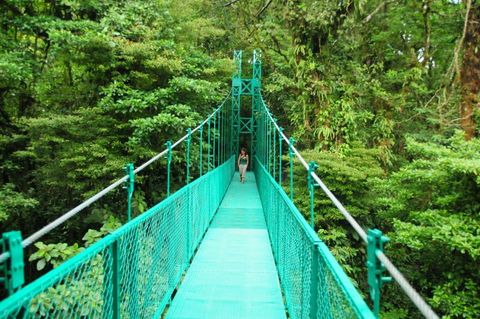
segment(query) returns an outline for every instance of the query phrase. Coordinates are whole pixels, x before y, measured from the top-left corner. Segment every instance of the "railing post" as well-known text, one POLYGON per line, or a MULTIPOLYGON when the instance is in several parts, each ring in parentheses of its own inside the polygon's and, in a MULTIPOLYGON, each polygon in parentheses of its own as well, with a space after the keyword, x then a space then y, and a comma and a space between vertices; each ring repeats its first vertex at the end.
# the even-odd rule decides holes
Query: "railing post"
POLYGON ((383 283, 392 281, 391 277, 384 277, 382 273, 386 270, 383 265, 376 256, 377 251, 383 251, 384 245, 389 241, 388 237, 384 236, 380 230, 376 229, 369 229, 367 233, 367 260, 368 280, 370 296, 373 303, 373 311, 375 316, 379 319, 381 290, 383 283))
POLYGON ((191 189, 189 185, 187 190, 188 202, 187 206, 188 205, 186 213, 186 242, 185 265, 186 263, 185 269, 190 265, 191 253, 190 255, 191 243, 191 230, 192 226, 191 219, 192 214, 190 210, 191 210, 191 200, 192 202, 191 195, 191 189))
POLYGON ((273 132, 273 168, 273 178, 275 181, 276 177, 276 129, 275 122, 276 124, 276 119, 274 119, 273 132))
POLYGON ((265 167, 266 167, 265 155, 266 153, 266 145, 265 138, 266 140, 265 131, 265 109, 264 109, 261 114, 261 118, 260 123, 261 124, 260 133, 261 135, 259 140, 260 140, 262 145, 261 150, 261 156, 259 157, 262 165, 265 167))
POLYGON ((226 148, 227 142, 226 131, 227 133, 226 126, 226 110, 223 106, 222 108, 222 117, 221 115, 222 120, 221 145, 221 151, 222 153, 221 160, 223 164, 226 160, 226 148))
POLYGON ((112 279, 111 277, 112 283, 112 303, 113 301, 112 310, 113 314, 112 318, 116 319, 120 319, 121 315, 120 310, 120 283, 121 279, 120 270, 121 269, 120 262, 120 255, 119 242, 118 244, 119 239, 116 239, 111 245, 110 247, 112 259, 112 279))
POLYGON ((270 167, 271 167, 270 158, 270 149, 271 131, 270 127, 271 123, 270 120, 267 116, 267 128, 266 132, 267 134, 266 138, 267 142, 267 168, 268 174, 271 174, 270 167))
POLYGON ((222 115, 222 109, 220 109, 218 113, 218 132, 217 151, 217 166, 220 166, 222 162, 222 132, 223 128, 222 115))
MULTIPOLYGON (((280 209, 279 208, 279 202, 278 198, 275 202, 276 206, 275 208, 276 216, 276 224, 275 247, 275 256, 276 262, 278 266, 279 275, 281 275, 280 270, 281 272, 281 263, 280 242, 281 226, 280 226, 282 214, 280 209)), ((279 156, 280 156, 279 160, 281 161, 282 144, 281 143, 281 136, 279 133, 279 156)), ((281 189, 281 173, 280 168, 281 166, 281 162, 279 162, 279 184, 281 189)), ((276 167, 275 169, 276 164, 274 164, 274 173, 276 169, 276 167)), ((280 280, 284 280, 283 276, 280 280)), ((274 140, 275 142, 275 138, 274 136, 274 140)), ((274 159, 275 161, 275 157, 274 155, 274 159)), ((275 177, 274 175, 274 179, 275 181, 275 177)), ((276 149, 275 146, 274 149, 276 149)))
POLYGON ((217 145, 218 149, 218 165, 220 166, 223 162, 223 145, 224 141, 223 136, 224 127, 223 118, 223 106, 219 111, 219 136, 217 145))
POLYGON ((215 168, 216 164, 215 165, 216 157, 216 146, 217 128, 217 122, 216 117, 217 119, 217 114, 216 112, 213 118, 213 143, 212 162, 212 169, 215 168))
POLYGON ((0 281, 9 295, 11 295, 20 289, 25 282, 24 271, 24 257, 22 243, 21 231, 10 231, 2 234, 0 241, 0 245, 2 249, 0 253, 8 252, 10 256, 1 266, 2 273, 0 275, 0 281))
POLYGON ((203 124, 199 129, 200 138, 199 139, 199 175, 202 176, 203 174, 203 124))
POLYGON ((207 162, 208 160, 207 168, 207 172, 211 171, 210 170, 211 164, 211 125, 210 123, 211 121, 209 117, 207 124, 208 124, 208 143, 207 162))
POLYGON ((257 125, 256 129, 257 147, 257 151, 256 156, 258 159, 258 161, 261 165, 261 160, 263 149, 263 145, 262 140, 263 136, 261 135, 262 125, 262 110, 259 110, 259 111, 257 115, 257 125))
POLYGON ((318 279, 319 273, 319 242, 314 242, 312 246, 312 251, 310 279, 310 296, 309 319, 317 319, 318 305, 318 293, 319 277, 318 279))
POLYGON ((218 126, 217 131, 217 167, 221 165, 222 161, 221 147, 222 139, 222 132, 223 128, 222 117, 221 108, 218 112, 218 116, 217 125, 218 126))
POLYGON ((289 152, 290 170, 290 198, 293 203, 294 199, 293 180, 293 159, 294 155, 293 148, 292 148, 295 142, 294 138, 292 136, 289 140, 289 152))
POLYGON ((134 173, 134 165, 131 163, 127 163, 124 168, 128 177, 125 183, 124 187, 127 191, 127 221, 131 221, 131 214, 132 208, 131 210, 132 203, 132 199, 134 191, 135 176, 134 173))
POLYGON ((191 130, 189 127, 187 130, 187 134, 188 136, 186 140, 186 184, 189 184, 190 178, 190 155, 191 137, 191 130))
POLYGON ((268 134, 268 140, 269 144, 268 145, 269 155, 268 160, 269 158, 269 172, 271 175, 272 171, 272 143, 272 132, 273 122, 272 122, 269 117, 268 134))
POLYGON ((310 197, 310 224, 313 230, 315 230, 314 215, 314 198, 315 188, 316 186, 312 176, 312 174, 318 167, 318 166, 314 161, 310 161, 309 164, 307 179, 307 183, 310 197))
POLYGON ((282 176, 283 172, 282 165, 282 148, 283 138, 281 134, 283 132, 283 128, 281 126, 279 129, 279 137, 278 135, 279 141, 279 158, 278 177, 278 183, 281 187, 282 185, 282 176))
POLYGON ((224 108, 223 117, 223 140, 222 138, 223 144, 223 162, 225 162, 229 156, 229 150, 227 147, 230 145, 229 140, 229 136, 230 136, 229 132, 230 126, 228 122, 228 112, 227 108, 224 108))
POLYGON ((268 173, 270 173, 269 169, 268 168, 268 130, 267 115, 267 111, 263 112, 263 136, 265 147, 263 157, 263 164, 267 170, 268 173))
POLYGON ((166 145, 168 151, 167 154, 167 197, 171 196, 170 195, 170 179, 171 171, 172 153, 172 145, 171 141, 167 141, 165 144, 165 147, 166 145))
POLYGON ((211 165, 210 161, 211 155, 210 153, 212 148, 211 144, 210 133, 210 117, 207 122, 208 126, 208 143, 207 160, 207 172, 210 172, 210 165, 211 165))

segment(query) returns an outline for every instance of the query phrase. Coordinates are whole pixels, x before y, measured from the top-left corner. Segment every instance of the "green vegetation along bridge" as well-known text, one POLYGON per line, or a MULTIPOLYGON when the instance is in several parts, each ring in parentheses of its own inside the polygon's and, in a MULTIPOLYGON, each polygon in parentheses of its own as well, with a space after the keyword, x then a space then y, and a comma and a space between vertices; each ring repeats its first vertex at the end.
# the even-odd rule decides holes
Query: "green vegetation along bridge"
POLYGON ((132 163, 126 166, 127 175, 24 240, 15 230, 2 235, 1 280, 10 295, 0 303, 0 318, 282 318, 375 318, 379 316, 381 285, 392 278, 383 276, 386 269, 426 318, 438 318, 382 251, 386 239, 379 230, 364 230, 328 189, 315 173, 315 163, 306 163, 294 146, 294 140, 287 138, 272 116, 261 95, 261 63, 259 54, 255 51, 251 63, 254 69, 252 78, 242 78, 242 52, 236 50, 234 57, 236 68, 229 96, 210 116, 175 143, 167 142, 165 150, 134 170, 132 163), (128 222, 121 227, 31 283, 24 286, 23 249, 123 183, 127 190, 128 222), (313 199, 317 187, 325 193, 366 244, 369 291, 370 295, 369 307, 326 246, 313 230, 313 199), (135 175, 160 158, 166 158, 167 198, 134 219, 130 218, 135 175), (296 159, 303 165, 311 203, 309 225, 293 202, 293 163, 296 159), (185 186, 171 194, 170 183, 172 152, 176 148, 185 155, 185 186), (246 183, 240 183, 236 168, 236 157, 241 146, 248 146, 253 170, 247 174, 246 183), (199 166, 199 177, 193 180, 190 171, 194 164, 199 166), (242 96, 251 98, 251 107, 244 111, 242 96), (191 163, 191 150, 199 151, 198 163, 191 163), (291 187, 282 188, 282 177, 291 187))

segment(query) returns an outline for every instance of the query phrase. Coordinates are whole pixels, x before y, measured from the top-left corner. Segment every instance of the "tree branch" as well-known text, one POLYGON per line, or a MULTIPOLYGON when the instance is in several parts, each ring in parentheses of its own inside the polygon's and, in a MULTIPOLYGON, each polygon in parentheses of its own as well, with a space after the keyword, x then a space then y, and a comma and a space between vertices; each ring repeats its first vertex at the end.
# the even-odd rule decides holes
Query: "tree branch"
POLYGON ((388 4, 394 1, 392 0, 385 0, 385 1, 378 5, 375 10, 370 13, 363 21, 363 23, 368 23, 373 17, 375 15, 381 10, 388 4))
POLYGON ((257 20, 262 13, 263 15, 263 13, 270 5, 273 1, 274 0, 271 0, 267 1, 267 2, 259 12, 257 12, 256 16, 257 20))
POLYGON ((288 66, 289 62, 290 63, 288 58, 282 51, 280 47, 280 44, 278 40, 274 35, 270 34, 272 41, 274 44, 276 46, 271 48, 271 49, 278 54, 283 57, 288 66))
POLYGON ((239 1, 241 0, 231 0, 231 1, 224 5, 224 7, 226 7, 230 6, 239 1))
POLYGON ((462 49, 466 34, 467 31, 468 19, 470 12, 472 0, 466 0, 466 9, 462 34, 460 38, 454 48, 453 53, 453 58, 451 63, 445 74, 446 83, 445 86, 451 86, 449 85, 455 86, 455 83, 459 80, 460 74, 459 57, 461 49, 462 49))

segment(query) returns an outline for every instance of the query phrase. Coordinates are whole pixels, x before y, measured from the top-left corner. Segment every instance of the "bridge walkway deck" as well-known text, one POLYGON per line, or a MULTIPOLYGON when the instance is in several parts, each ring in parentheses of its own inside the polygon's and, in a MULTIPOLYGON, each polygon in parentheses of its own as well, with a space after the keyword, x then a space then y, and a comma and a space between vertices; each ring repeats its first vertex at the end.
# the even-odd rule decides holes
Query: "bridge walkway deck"
POLYGON ((238 173, 236 173, 216 214, 169 309, 166 319, 186 319, 207 318, 212 319, 239 318, 258 319, 275 318, 286 318, 285 307, 283 301, 279 282, 264 218, 262 205, 256 185, 254 174, 248 171, 245 184, 240 183, 238 173))

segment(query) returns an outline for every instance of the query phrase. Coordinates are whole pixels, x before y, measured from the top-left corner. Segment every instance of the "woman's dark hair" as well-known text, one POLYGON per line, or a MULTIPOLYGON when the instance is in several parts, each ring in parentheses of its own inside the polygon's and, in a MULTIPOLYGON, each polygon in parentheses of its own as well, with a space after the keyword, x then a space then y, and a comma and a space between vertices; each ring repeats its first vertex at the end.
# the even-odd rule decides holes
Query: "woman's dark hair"
POLYGON ((241 151, 245 152, 245 155, 247 153, 246 149, 247 148, 243 147, 242 146, 241 151))

